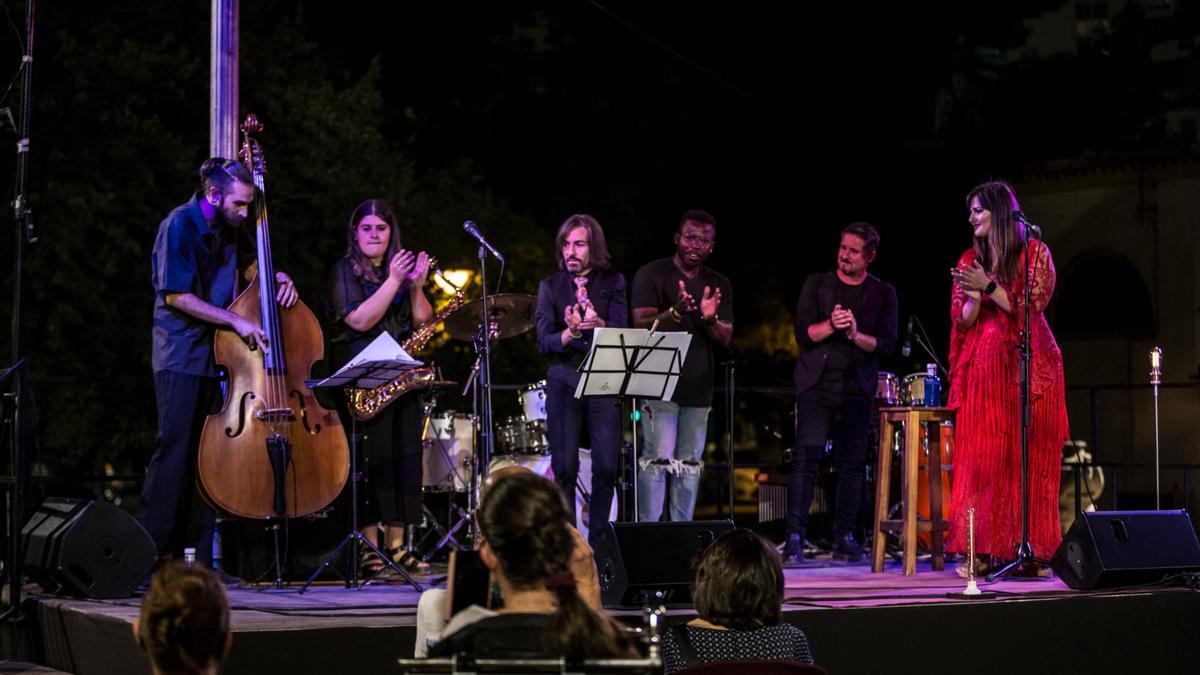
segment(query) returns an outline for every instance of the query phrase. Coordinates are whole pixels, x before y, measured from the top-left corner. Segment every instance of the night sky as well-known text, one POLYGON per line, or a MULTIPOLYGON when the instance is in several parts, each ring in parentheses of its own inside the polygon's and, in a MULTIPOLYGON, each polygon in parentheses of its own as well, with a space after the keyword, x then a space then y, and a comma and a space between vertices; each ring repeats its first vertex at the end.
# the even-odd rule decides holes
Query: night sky
MULTIPOLYGON (((407 243, 439 255, 447 268, 474 263, 461 220, 472 218, 500 249, 542 252, 517 257, 502 290, 534 294, 536 279, 554 270, 553 232, 570 213, 591 212, 606 229, 617 269, 629 276, 643 263, 672 253, 671 234, 686 209, 708 209, 718 220, 716 251, 708 263, 734 281, 741 384, 791 386, 789 357, 740 340, 762 325, 790 328, 795 301, 805 275, 831 268, 840 228, 865 219, 882 232, 882 250, 871 270, 899 290, 901 328, 910 313, 920 317, 945 358, 950 265, 971 242, 963 197, 973 184, 995 177, 1015 178, 1038 161, 1122 152, 1155 142, 1139 131, 1155 109, 1142 101, 1139 53, 1119 31, 1100 56, 1007 60, 1026 45, 1024 22, 1064 2, 926 3, 461 2, 380 4, 345 1, 242 3, 242 112, 270 112, 264 146, 273 160, 272 221, 312 223, 305 240, 286 244, 276 259, 296 277, 306 301, 319 304, 325 272, 339 255, 345 213, 366 196, 390 196, 406 171, 419 178, 398 208, 408 212, 407 243), (363 134, 348 132, 328 117, 329 99, 353 107, 355 94, 379 114, 363 134), (325 96, 266 99, 293 78, 325 96), (936 112, 957 83, 965 84, 936 131, 936 112), (374 67, 379 77, 367 93, 353 88, 374 67)), ((148 381, 149 323, 148 253, 156 222, 193 189, 195 169, 207 154, 208 5, 204 3, 146 1, 41 9, 35 89, 33 196, 43 241, 29 252, 38 282, 26 320, 42 375, 148 381), (109 261, 88 278, 74 279, 74 265, 88 272, 93 256, 109 261), (92 330, 83 346, 61 334, 92 330), (97 348, 97 358, 66 357, 97 348)), ((543 367, 530 342, 512 342, 509 359, 522 361, 502 374, 516 384, 538 378, 543 367)), ((16 72, 20 53, 12 29, 5 32, 4 73, 16 72)), ((24 2, 2 1, 9 24, 23 25, 24 2)), ((128 435, 144 449, 151 412, 128 435)), ((901 374, 917 366, 915 361, 884 363, 901 374)), ((15 86, 0 104, 16 107, 20 88, 15 86)), ((3 162, 0 178, 11 184, 12 159, 3 162)), ((12 258, 7 237, 0 254, 12 258)))

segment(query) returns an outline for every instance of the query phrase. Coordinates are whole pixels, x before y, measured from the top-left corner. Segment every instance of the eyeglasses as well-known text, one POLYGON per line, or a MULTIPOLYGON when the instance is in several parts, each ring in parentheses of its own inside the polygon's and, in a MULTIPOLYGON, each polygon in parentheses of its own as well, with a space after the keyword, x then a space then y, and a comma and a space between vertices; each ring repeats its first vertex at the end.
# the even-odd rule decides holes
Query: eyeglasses
POLYGON ((686 243, 691 245, 709 247, 714 243, 714 239, 706 237, 702 237, 697 235, 681 235, 681 240, 686 243))

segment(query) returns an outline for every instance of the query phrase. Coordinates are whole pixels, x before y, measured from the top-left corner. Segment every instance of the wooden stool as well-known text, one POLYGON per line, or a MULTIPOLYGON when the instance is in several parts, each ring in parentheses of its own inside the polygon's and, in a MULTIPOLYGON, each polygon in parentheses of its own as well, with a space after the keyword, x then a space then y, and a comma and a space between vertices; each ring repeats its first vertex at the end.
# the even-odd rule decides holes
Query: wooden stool
POLYGON ((949 523, 944 519, 941 484, 942 461, 940 450, 940 422, 953 420, 953 411, 943 407, 915 407, 905 406, 880 408, 881 428, 878 451, 876 480, 877 485, 872 571, 878 573, 884 570, 885 532, 900 532, 903 544, 903 572, 907 577, 916 573, 917 530, 931 532, 932 570, 944 569, 944 552, 943 537, 949 523), (896 426, 904 426, 905 439, 902 463, 902 513, 900 520, 888 520, 892 439, 896 426), (926 472, 930 505, 930 519, 919 523, 917 517, 918 506, 919 454, 922 449, 920 434, 921 425, 926 425, 927 437, 931 453, 926 472))

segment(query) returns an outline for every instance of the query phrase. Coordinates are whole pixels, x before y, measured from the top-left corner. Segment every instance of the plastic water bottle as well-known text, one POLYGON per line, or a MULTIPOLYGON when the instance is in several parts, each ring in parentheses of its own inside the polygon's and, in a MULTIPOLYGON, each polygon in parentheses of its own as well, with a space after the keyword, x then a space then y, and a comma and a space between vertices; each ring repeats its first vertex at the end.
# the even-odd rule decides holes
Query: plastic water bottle
POLYGON ((927 364, 926 377, 924 385, 925 407, 937 407, 941 406, 941 382, 938 376, 938 365, 934 363, 927 364))
POLYGON ((192 547, 184 548, 183 563, 184 566, 194 566, 196 562, 196 549, 192 547))

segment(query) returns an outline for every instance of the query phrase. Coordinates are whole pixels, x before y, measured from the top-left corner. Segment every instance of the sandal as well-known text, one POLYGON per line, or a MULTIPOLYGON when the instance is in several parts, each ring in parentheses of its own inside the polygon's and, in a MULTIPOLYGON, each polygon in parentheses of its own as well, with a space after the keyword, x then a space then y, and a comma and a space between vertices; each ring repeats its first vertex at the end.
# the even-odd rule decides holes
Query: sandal
POLYGON ((364 577, 373 577, 377 576, 384 571, 387 567, 383 558, 369 548, 364 548, 360 558, 360 575, 364 577))
POLYGON ((406 549, 399 549, 392 553, 392 561, 407 571, 413 574, 428 574, 431 570, 431 566, 426 562, 417 557, 410 551, 406 549))

